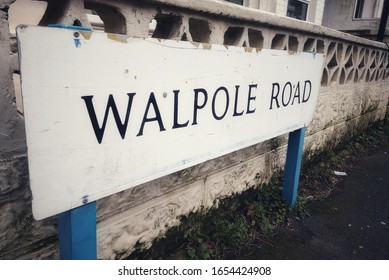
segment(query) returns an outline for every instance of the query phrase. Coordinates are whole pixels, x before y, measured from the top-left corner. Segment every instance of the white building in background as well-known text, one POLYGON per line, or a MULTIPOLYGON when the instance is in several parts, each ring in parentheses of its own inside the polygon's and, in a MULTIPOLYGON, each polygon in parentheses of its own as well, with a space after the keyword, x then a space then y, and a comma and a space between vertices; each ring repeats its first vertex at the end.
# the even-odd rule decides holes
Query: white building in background
POLYGON ((314 23, 320 25, 322 24, 323 14, 324 10, 325 0, 225 0, 229 2, 242 5, 248 7, 258 9, 269 12, 274 13, 281 16, 286 16, 314 23))
MULTIPOLYGON (((376 40, 380 24, 384 3, 385 0, 222 0, 229 2, 273 13, 277 15, 290 17, 310 22, 334 29, 370 39, 376 40)), ((386 26, 385 37, 384 41, 389 42, 389 21, 386 26)))
MULTIPOLYGON (((378 32, 383 8, 384 0, 327 0, 325 4, 323 23, 324 26, 355 35, 364 37, 375 40, 377 36, 378 32)), ((387 24, 385 33, 388 34, 389 25, 387 24)), ((386 35, 385 41, 389 42, 388 35, 386 35)))

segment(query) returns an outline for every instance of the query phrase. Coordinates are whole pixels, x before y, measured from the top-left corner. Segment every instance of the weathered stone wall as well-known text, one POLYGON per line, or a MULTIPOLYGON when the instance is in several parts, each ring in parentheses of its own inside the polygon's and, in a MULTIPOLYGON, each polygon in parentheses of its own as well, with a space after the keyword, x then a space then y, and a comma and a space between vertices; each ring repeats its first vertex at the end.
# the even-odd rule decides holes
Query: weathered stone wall
MULTIPOLYGON (((292 51, 310 51, 326 54, 326 59, 318 104, 314 121, 309 125, 305 148, 308 156, 351 136, 377 120, 384 118, 389 97, 388 80, 389 76, 388 53, 386 45, 342 33, 316 25, 213 0, 118 0, 108 1, 69 0, 65 1, 50 1, 40 24, 45 25, 52 23, 77 24, 91 26, 84 8, 95 10, 104 21, 105 31, 147 37, 151 20, 156 19, 157 25, 151 36, 158 38, 201 42, 260 48, 268 48, 292 51)), ((179 216, 204 207, 209 207, 219 199, 268 180, 275 171, 283 167, 286 150, 286 135, 284 135, 178 172, 98 201, 98 257, 104 259, 118 258, 129 254, 137 242, 148 244, 156 237, 162 235, 171 226, 177 224, 179 216)), ((0 0, 0 224, 0 259, 58 258, 56 218, 35 222, 31 215, 31 196, 28 183, 28 171, 23 116, 16 111, 18 107, 11 74, 18 72, 17 61, 17 50, 8 30, 8 8, 12 1, 0 0)))

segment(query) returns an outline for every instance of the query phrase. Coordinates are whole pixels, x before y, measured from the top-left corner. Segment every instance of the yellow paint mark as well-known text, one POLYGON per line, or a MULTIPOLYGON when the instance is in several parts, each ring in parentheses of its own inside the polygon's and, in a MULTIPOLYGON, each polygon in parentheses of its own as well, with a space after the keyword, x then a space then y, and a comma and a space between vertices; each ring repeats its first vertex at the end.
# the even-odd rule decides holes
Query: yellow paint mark
POLYGON ((212 48, 212 44, 204 43, 202 43, 203 49, 211 49, 212 48))
POLYGON ((129 36, 117 34, 109 33, 107 33, 107 38, 109 39, 123 43, 127 43, 127 41, 129 37, 129 36))
POLYGON ((245 49, 245 52, 247 52, 251 53, 253 49, 254 48, 248 47, 243 48, 245 49))
POLYGON ((83 36, 84 39, 89 40, 91 38, 92 32, 88 31, 84 31, 80 30, 81 31, 77 31, 83 36))

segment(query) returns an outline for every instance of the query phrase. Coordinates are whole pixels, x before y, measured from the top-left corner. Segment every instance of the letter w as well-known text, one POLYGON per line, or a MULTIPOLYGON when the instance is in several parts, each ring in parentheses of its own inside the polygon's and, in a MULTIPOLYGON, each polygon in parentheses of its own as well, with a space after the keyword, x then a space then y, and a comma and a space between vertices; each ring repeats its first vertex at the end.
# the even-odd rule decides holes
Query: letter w
POLYGON ((125 118, 124 123, 122 122, 120 117, 112 94, 109 95, 108 101, 102 125, 100 126, 98 122, 95 110, 92 102, 93 96, 83 96, 81 97, 85 102, 88 112, 98 143, 101 144, 105 130, 106 125, 110 108, 111 108, 117 127, 122 139, 124 139, 126 132, 133 100, 135 93, 128 93, 128 98, 129 96, 127 110, 125 118))

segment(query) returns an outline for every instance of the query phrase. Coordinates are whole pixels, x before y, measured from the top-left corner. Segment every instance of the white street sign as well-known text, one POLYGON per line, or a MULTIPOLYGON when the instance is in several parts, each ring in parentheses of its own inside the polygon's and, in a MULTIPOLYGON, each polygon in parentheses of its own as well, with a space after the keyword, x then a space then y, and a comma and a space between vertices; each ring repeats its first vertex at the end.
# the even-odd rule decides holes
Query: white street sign
POLYGON ((286 51, 264 50, 153 39, 130 38, 120 35, 41 27, 22 27, 17 30, 20 54, 23 99, 26 128, 31 189, 33 196, 33 212, 36 219, 41 219, 82 205, 85 198, 90 202, 205 161, 306 126, 312 120, 318 96, 323 66, 323 55, 311 53, 290 53, 286 51))

